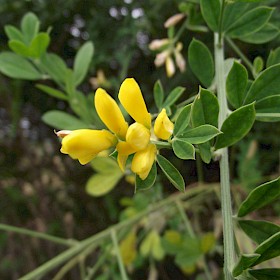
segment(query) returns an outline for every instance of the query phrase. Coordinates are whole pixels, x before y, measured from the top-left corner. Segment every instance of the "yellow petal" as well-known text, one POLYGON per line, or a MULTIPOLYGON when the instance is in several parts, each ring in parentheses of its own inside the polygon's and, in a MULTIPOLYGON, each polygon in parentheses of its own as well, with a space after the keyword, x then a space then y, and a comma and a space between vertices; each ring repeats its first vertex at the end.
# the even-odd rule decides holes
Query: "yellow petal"
POLYGON ((125 79, 120 88, 118 97, 121 103, 125 109, 133 119, 137 122, 142 124, 148 128, 149 130, 151 127, 151 115, 148 113, 146 105, 144 100, 139 86, 136 81, 132 78, 128 78, 126 79, 125 79))
POLYGON ((141 150, 146 148, 150 140, 150 130, 149 130, 143 125, 139 123, 136 122, 129 126, 129 127, 127 131, 126 138, 127 143, 128 143, 137 151, 141 150))
POLYGON ((78 159, 81 164, 85 164, 89 162, 99 153, 103 151, 108 149, 116 144, 117 140, 113 134, 106 130, 99 130, 81 129, 79 130, 75 130, 73 131, 62 139, 62 143, 61 152, 65 154, 69 154, 73 159, 78 159))
POLYGON ((172 135, 173 131, 174 125, 170 120, 167 115, 165 109, 162 109, 162 110, 158 116, 155 121, 154 128, 154 132, 157 137, 164 140, 168 140, 171 135, 172 135))
POLYGON ((99 116, 102 121, 108 128, 110 130, 115 133, 119 137, 124 139, 128 128, 128 125, 124 118, 122 113, 115 100, 104 90, 100 88, 96 90, 95 97, 95 104, 96 110, 99 116))
POLYGON ((120 168, 123 173, 125 171, 125 167, 128 156, 128 155, 121 154, 119 153, 117 157, 117 161, 120 168))
POLYGON ((121 141, 117 144, 116 148, 118 152, 118 154, 125 155, 129 155, 135 153, 137 150, 130 145, 129 143, 122 141, 121 141))
POLYGON ((146 179, 151 169, 155 159, 156 153, 157 150, 155 145, 153 144, 149 144, 147 148, 141 151, 135 153, 135 154, 132 161, 131 170, 138 175, 142 180, 146 179))

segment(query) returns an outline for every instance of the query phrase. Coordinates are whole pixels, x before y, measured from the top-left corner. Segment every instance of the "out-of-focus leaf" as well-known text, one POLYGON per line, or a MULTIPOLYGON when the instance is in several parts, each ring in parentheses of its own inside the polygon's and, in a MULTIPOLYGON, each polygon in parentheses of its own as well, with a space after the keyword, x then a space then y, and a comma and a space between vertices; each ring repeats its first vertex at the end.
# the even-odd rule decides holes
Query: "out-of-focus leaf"
POLYGON ((257 116, 256 114, 256 119, 260 121, 279 121, 280 113, 280 93, 279 95, 271 96, 267 97, 256 102, 256 107, 255 105, 257 116), (267 116, 263 117, 262 118, 260 114, 268 114, 272 113, 271 117, 268 118, 267 116), (273 117, 273 114, 278 114, 278 117, 276 116, 273 117))
POLYGON ((231 146, 243 138, 250 130, 254 123, 255 119, 255 112, 254 103, 241 107, 229 115, 222 125, 221 130, 224 133, 217 136, 217 141, 214 148, 218 149, 226 147, 231 146))
POLYGON ((34 37, 30 45, 29 50, 30 56, 37 58, 38 58, 44 53, 45 53, 48 46, 50 42, 50 38, 48 34, 49 33, 42 33, 44 32, 40 33, 34 37))
POLYGON ((86 184, 86 192, 90 195, 97 197, 102 196, 106 194, 114 188, 123 175, 121 171, 118 173, 99 173, 94 175, 90 177, 86 184))
POLYGON ((79 50, 77 54, 76 55, 74 62, 74 75, 75 85, 79 85, 82 82, 86 75, 88 71, 90 64, 91 63, 94 51, 94 47, 92 42, 86 42, 79 50))
POLYGON ((36 87, 46 93, 49 94, 49 95, 62 100, 66 100, 68 99, 66 95, 62 92, 58 90, 42 84, 37 84, 36 87))
POLYGON ((121 173, 121 171, 117 163, 117 161, 110 157, 96 157, 90 163, 94 170, 100 173, 108 174, 109 173, 121 173))
POLYGON ((72 130, 84 128, 88 128, 90 126, 79 119, 69 114, 62 111, 54 110, 46 112, 42 117, 42 120, 47 124, 55 128, 60 129, 72 130))
POLYGON ((23 42, 23 36, 20 30, 17 28, 11 25, 5 25, 4 29, 7 36, 8 36, 9 40, 16 40, 22 42, 23 42))
POLYGON ((15 40, 10 40, 8 43, 9 48, 14 52, 17 54, 21 55, 22 56, 28 57, 30 54, 29 48, 23 43, 21 41, 15 40))
POLYGON ((262 58, 259 56, 258 56, 254 59, 253 63, 254 71, 255 75, 257 75, 262 71, 264 66, 264 62, 262 58))
POLYGON ((0 72, 1 72, 11 78, 29 80, 37 80, 42 78, 41 72, 40 74, 29 61, 22 57, 16 54, 9 52, 2 52, 0 55, 0 72))
POLYGON ((280 177, 274 180, 263 184, 256 188, 252 191, 250 193, 246 199, 241 205, 238 212, 238 217, 242 217, 253 211, 254 211, 268 204, 272 203, 272 202, 280 197, 280 177))
POLYGON ((164 93, 162 85, 159 79, 155 84, 154 87, 153 91, 155 103, 158 109, 160 110, 162 107, 163 102, 164 98, 164 93))
POLYGON ((31 12, 28 12, 23 18, 21 22, 21 29, 24 37, 25 43, 29 44, 38 32, 40 24, 39 20, 35 14, 31 12))
POLYGON ((214 77, 214 63, 212 55, 207 46, 199 40, 193 39, 189 46, 188 51, 188 59, 191 69, 195 75, 201 82, 205 87, 209 87, 211 84, 214 77))
POLYGON ((211 232, 204 234, 201 239, 200 242, 200 247, 201 251, 205 254, 209 252, 214 246, 216 241, 215 236, 212 232, 211 232))
POLYGON ((160 167, 166 176, 169 180, 179 191, 184 192, 185 190, 185 183, 183 178, 179 171, 175 168, 173 164, 170 163, 167 159, 160 155, 157 155, 157 161, 160 167))

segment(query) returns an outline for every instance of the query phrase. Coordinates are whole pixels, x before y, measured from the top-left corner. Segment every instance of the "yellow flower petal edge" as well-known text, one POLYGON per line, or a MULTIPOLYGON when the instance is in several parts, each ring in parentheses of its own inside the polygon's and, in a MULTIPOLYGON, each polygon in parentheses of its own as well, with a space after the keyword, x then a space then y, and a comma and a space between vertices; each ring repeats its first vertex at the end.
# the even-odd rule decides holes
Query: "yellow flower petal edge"
POLYGON ((135 153, 137 150, 128 143, 124 141, 120 141, 117 145, 116 148, 119 154, 125 155, 129 155, 135 153))
POLYGON ((135 153, 135 154, 132 161, 131 170, 138 175, 142 180, 146 179, 150 171, 155 160, 155 158, 157 150, 155 145, 153 144, 149 144, 146 149, 143 150, 135 153))
POLYGON ((155 120, 154 128, 154 132, 157 137, 163 140, 168 140, 171 135, 172 135, 174 127, 174 125, 170 120, 167 115, 165 109, 162 109, 162 110, 155 120))
POLYGON ((136 122, 129 126, 126 136, 126 141, 137 151, 142 150, 146 148, 150 140, 150 135, 151 137, 150 131, 143 125, 139 123, 136 122))
POLYGON ((110 147, 115 146, 117 142, 117 138, 113 134, 106 130, 98 130, 82 129, 73 131, 62 139, 62 146, 60 151, 65 154, 67 154, 74 159, 78 159, 80 163, 84 165, 89 162, 99 153, 110 148, 110 147))
POLYGON ((107 126, 107 128, 121 138, 125 139, 125 137, 128 127, 128 125, 124 118, 122 113, 115 100, 104 90, 100 88, 96 90, 94 102, 95 100, 95 107, 98 114, 103 123, 107 126))
POLYGON ((120 88, 118 97, 121 103, 125 109, 133 119, 137 122, 142 124, 149 129, 151 128, 151 116, 148 111, 139 86, 137 82, 132 78, 129 78, 125 79, 120 88))
POLYGON ((126 162, 128 158, 128 155, 120 154, 118 154, 117 159, 118 164, 122 172, 125 172, 125 168, 126 162))

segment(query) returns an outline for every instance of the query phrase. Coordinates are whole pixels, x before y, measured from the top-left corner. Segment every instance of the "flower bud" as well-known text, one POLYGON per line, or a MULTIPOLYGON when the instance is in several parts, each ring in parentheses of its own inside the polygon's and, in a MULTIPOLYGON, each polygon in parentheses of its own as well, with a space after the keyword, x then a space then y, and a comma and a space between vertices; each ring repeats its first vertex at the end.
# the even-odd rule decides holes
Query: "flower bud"
POLYGON ((173 132, 174 125, 170 120, 167 115, 165 109, 162 109, 162 110, 158 116, 155 121, 154 128, 154 132, 157 137, 163 140, 168 140, 172 134, 173 132))

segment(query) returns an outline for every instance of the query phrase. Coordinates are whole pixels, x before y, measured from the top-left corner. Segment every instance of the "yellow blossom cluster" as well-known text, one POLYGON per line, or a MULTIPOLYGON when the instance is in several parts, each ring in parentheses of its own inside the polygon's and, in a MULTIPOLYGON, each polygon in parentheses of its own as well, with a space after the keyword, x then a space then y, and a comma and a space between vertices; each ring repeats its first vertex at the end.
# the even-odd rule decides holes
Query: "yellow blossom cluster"
POLYGON ((68 154, 74 159, 78 159, 81 164, 85 164, 89 162, 101 152, 114 147, 118 153, 117 160, 122 171, 125 171, 128 157, 132 154, 131 170, 139 176, 142 180, 146 179, 151 169, 156 157, 157 149, 155 144, 151 142, 152 128, 156 137, 163 140, 168 140, 172 134, 174 125, 169 119, 164 108, 156 118, 153 128, 151 116, 147 109, 142 93, 138 84, 132 77, 125 79, 120 88, 118 97, 123 107, 135 122, 130 125, 128 125, 116 101, 104 90, 100 88, 97 89, 94 100, 97 113, 102 121, 109 130, 100 130, 82 129, 71 131, 61 131, 57 133, 62 139, 62 144, 61 153, 68 154))

